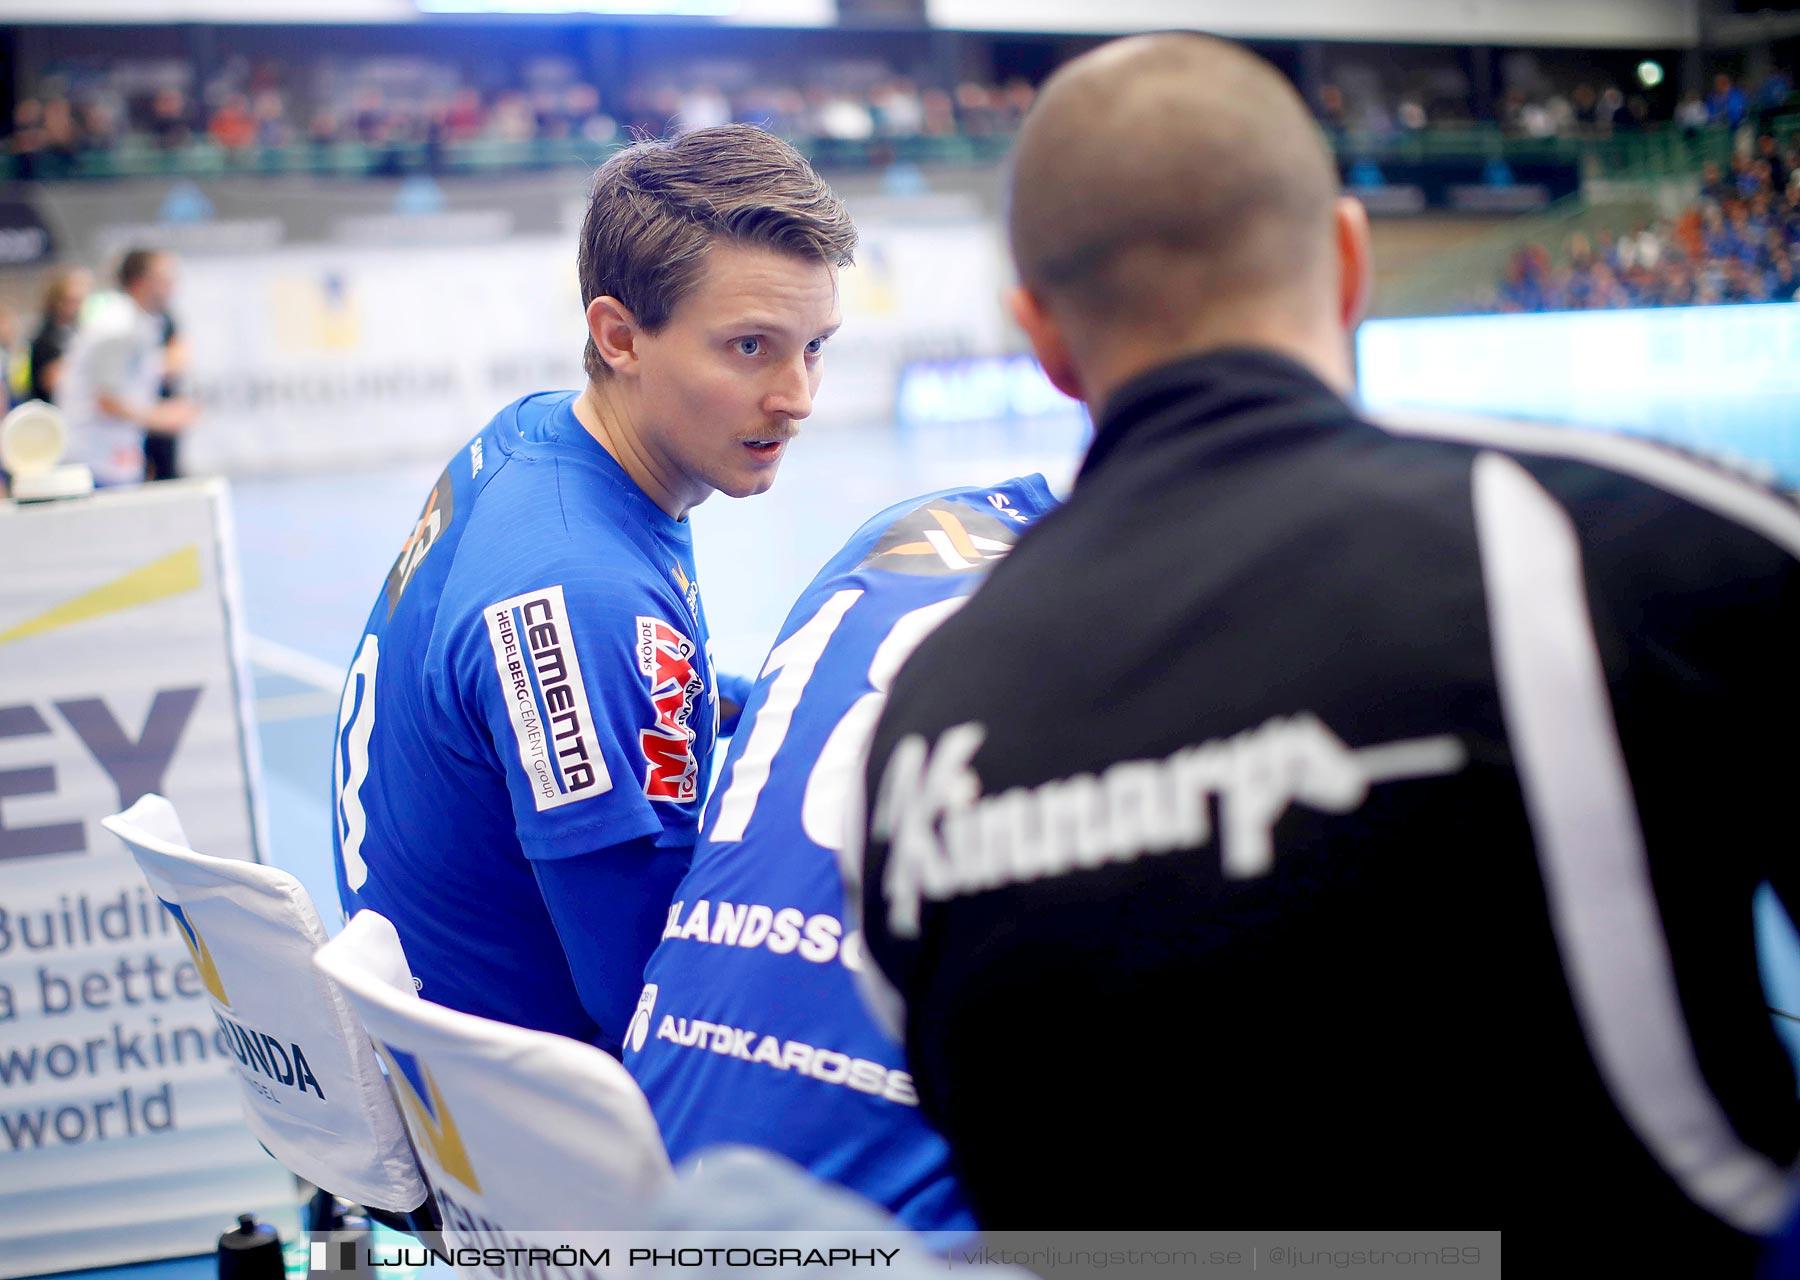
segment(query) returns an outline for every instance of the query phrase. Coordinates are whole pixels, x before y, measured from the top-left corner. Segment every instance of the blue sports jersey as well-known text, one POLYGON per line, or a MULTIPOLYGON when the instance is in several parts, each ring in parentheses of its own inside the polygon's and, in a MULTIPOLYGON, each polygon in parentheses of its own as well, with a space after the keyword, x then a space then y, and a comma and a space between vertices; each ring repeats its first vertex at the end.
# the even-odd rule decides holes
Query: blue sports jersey
POLYGON ((645 1088, 671 1154, 677 1160, 717 1143, 746 1143, 774 1150, 886 1207, 917 1230, 973 1230, 974 1223, 949 1168, 945 1143, 922 1119, 901 1048, 879 1029, 861 1003, 853 972, 862 962, 859 934, 845 934, 839 870, 845 801, 893 676, 914 647, 965 600, 987 566, 1010 550, 1023 528, 1055 506, 1041 476, 1028 476, 985 488, 949 491, 895 506, 868 522, 812 582, 788 617, 747 704, 688 874, 681 882, 629 1030, 623 1060, 645 1088))
MULTIPOLYGON (((630 846, 683 852, 694 842, 720 713, 687 525, 657 508, 574 417, 572 392, 527 396, 504 409, 453 460, 436 482, 375 603, 344 688, 334 744, 334 854, 343 909, 373 908, 395 923, 424 998, 468 1013, 606 1044, 575 986, 581 957, 566 952, 540 886, 545 864, 630 846)), ((656 902, 620 902, 620 914, 650 912, 645 948, 653 941, 677 867, 656 902)), ((614 1045, 639 985, 637 972, 619 974, 622 1009, 609 1037, 614 1045)))

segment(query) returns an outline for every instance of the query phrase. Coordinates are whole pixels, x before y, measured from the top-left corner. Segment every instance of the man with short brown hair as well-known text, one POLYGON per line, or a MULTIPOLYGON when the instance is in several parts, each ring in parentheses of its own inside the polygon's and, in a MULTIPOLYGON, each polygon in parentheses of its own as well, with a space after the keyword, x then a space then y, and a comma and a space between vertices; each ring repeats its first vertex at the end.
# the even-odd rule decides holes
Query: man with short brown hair
POLYGON ((838 326, 837 271, 850 262, 856 233, 842 205, 793 148, 756 128, 730 126, 627 147, 598 171, 578 254, 587 334, 585 389, 529 396, 501 411, 439 477, 375 604, 344 690, 334 751, 334 845, 344 909, 374 908, 395 922, 425 998, 454 1008, 595 1043, 616 1052, 671 896, 694 843, 715 740, 743 698, 712 670, 686 514, 716 490, 738 497, 766 491, 820 384, 823 345, 838 326))

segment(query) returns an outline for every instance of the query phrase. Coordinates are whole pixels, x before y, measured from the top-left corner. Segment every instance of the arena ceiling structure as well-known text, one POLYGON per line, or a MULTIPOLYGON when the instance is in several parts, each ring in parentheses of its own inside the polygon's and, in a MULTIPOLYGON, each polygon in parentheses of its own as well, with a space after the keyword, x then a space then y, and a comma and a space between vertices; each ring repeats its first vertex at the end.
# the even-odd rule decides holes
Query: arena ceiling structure
POLYGON ((248 7, 234 0, 3 0, 0 21, 24 23, 407 23, 475 15, 623 20, 683 20, 722 25, 820 27, 852 22, 973 31, 1104 34, 1174 28, 1201 29, 1244 38, 1525 44, 1599 47, 1624 44, 1686 47, 1696 44, 1714 5, 1698 0, 1469 0, 1451 6, 1428 0, 1380 0, 1349 6, 1330 0, 1290 0, 1278 5, 1247 6, 1232 0, 1123 0, 1100 6, 1085 0, 820 0, 270 0, 248 7))

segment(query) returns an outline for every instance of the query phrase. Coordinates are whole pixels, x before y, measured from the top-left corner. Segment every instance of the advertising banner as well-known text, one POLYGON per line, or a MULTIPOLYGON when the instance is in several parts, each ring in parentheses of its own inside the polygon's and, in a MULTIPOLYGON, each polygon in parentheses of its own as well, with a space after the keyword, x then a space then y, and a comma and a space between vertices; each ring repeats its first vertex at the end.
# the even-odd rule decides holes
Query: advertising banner
POLYGON ((210 1251, 238 1213, 257 1212, 286 1232, 297 1229, 293 1179, 259 1148, 242 1121, 230 1043, 213 1015, 194 954, 120 842, 99 821, 152 791, 173 800, 197 849, 224 857, 257 858, 261 827, 224 486, 215 481, 169 484, 32 507, 0 502, 0 807, 0 1278, 210 1251))
POLYGON ((1373 216, 1384 217, 1450 212, 1489 215, 1509 215, 1536 212, 1581 189, 1580 169, 1571 161, 1524 161, 1505 163, 1477 158, 1451 158, 1411 160, 1383 156, 1376 159, 1341 156, 1337 166, 1348 193, 1357 196, 1373 216))
POLYGON ((0 267, 28 267, 52 260, 56 251, 55 241, 39 212, 29 201, 16 198, 0 198, 0 267))
POLYGON ((232 257, 185 260, 175 306, 191 356, 190 387, 205 415, 184 439, 184 458, 194 471, 234 473, 357 468, 383 460, 447 457, 508 401, 528 392, 578 386, 585 329, 575 270, 575 241, 540 237, 499 242, 472 253, 466 247, 306 246, 232 257))
POLYGON ((1800 491, 1800 305, 1772 303, 1381 320, 1365 323, 1357 334, 1360 397, 1366 409, 1379 414, 1424 409, 1586 425, 1641 436, 1692 451, 1786 489, 1800 491))
MULTIPOLYGON (((582 386, 585 325, 576 268, 576 236, 515 236, 471 250, 465 246, 317 245, 185 260, 175 307, 191 357, 189 384, 205 415, 183 440, 183 460, 194 471, 238 474, 365 467, 385 461, 446 458, 507 403, 525 393, 582 386)), ((1004 349, 1006 329, 1000 303, 1007 276, 995 228, 975 210, 947 200, 941 209, 914 200, 904 217, 860 213, 857 261, 840 279, 843 328, 826 350, 824 382, 806 431, 891 421, 900 371, 909 361, 991 355, 1004 349)))

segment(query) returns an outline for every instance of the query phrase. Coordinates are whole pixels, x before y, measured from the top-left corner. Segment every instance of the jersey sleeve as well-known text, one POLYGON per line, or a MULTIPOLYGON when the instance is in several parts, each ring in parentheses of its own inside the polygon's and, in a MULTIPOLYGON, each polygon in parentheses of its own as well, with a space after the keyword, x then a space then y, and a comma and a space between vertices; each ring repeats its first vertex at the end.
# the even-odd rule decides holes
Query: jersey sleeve
POLYGON ((460 621, 461 639, 448 656, 463 712, 503 773, 521 848, 532 861, 573 857, 646 839, 659 848, 690 847, 695 840, 701 795, 697 740, 701 714, 709 715, 706 659, 656 594, 627 579, 573 578, 485 602, 460 621))
POLYGON ((739 725, 743 709, 747 704, 755 686, 754 678, 746 675, 722 673, 715 673, 721 706, 731 708, 728 714, 722 711, 719 731, 722 736, 734 734, 739 725))
POLYGON ((647 838, 591 854, 533 862, 533 870, 561 943, 583 1005, 600 1030, 593 1043, 619 1058, 622 1038, 643 985, 645 966, 659 942, 673 895, 689 865, 689 850, 658 847, 647 838))

